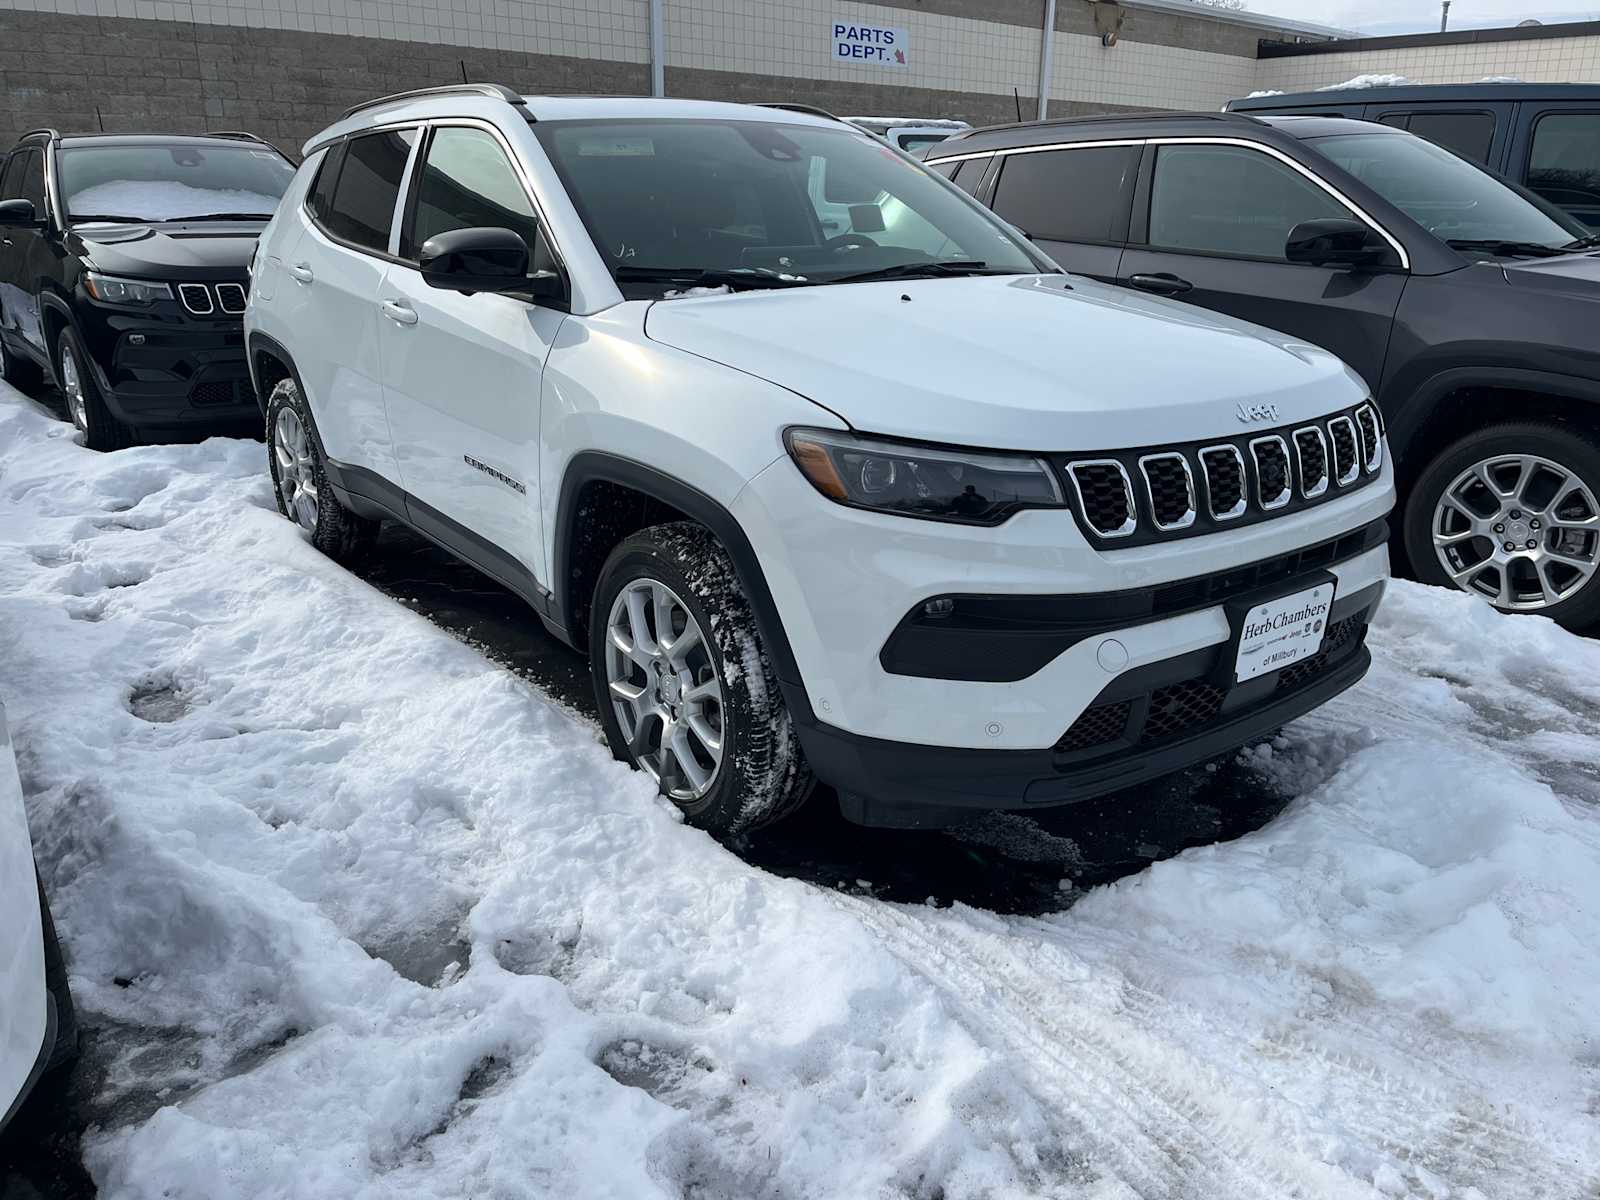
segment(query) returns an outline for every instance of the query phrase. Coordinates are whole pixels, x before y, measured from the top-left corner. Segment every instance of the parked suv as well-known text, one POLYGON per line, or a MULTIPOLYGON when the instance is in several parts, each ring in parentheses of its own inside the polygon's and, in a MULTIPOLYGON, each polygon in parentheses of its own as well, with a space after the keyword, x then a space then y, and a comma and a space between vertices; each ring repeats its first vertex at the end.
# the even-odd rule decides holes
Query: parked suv
POLYGON ((71 416, 92 449, 110 450, 131 444, 140 434, 235 430, 259 417, 245 362, 242 321, 254 242, 295 171, 281 152, 248 134, 72 136, 41 130, 25 135, 0 168, 0 378, 26 385, 48 370, 65 394, 71 416))
POLYGON ((1412 570, 1424 581, 1461 588, 1508 611, 1539 612, 1578 629, 1600 620, 1600 369, 1593 332, 1600 309, 1600 241, 1564 212, 1435 144, 1390 126, 1330 117, 1159 114, 1058 121, 975 132, 938 145, 929 163, 1031 235, 1068 270, 1265 324, 1338 354, 1361 375, 1380 402, 1396 457, 1405 548, 1412 570))
POLYGON ((694 822, 728 832, 775 819, 805 799, 814 776, 836 788, 851 819, 883 825, 937 825, 986 809, 1038 807, 1092 797, 1231 750, 1352 686, 1370 662, 1363 635, 1385 585, 1392 478, 1378 417, 1358 379, 1333 356, 1245 324, 1064 275, 966 195, 878 139, 834 120, 751 106, 643 99, 525 98, 485 84, 377 100, 318 135, 264 238, 245 322, 280 508, 335 558, 357 553, 382 518, 401 520, 521 594, 557 636, 589 652, 604 729, 616 756, 647 771, 694 822), (843 206, 847 229, 826 234, 811 184, 820 175, 822 202, 843 206))
POLYGON ((31 838, 4 709, 0 703, 0 911, 7 915, 0 923, 0 1132, 6 1127, 47 1072, 70 1061, 77 1052, 77 1025, 63 958, 43 892, 34 867, 31 838))
POLYGON ((1525 186, 1595 231, 1600 232, 1600 84, 1506 82, 1459 85, 1418 85, 1261 96, 1229 101, 1228 110, 1264 115, 1304 114, 1358 118, 1406 129, 1525 186))

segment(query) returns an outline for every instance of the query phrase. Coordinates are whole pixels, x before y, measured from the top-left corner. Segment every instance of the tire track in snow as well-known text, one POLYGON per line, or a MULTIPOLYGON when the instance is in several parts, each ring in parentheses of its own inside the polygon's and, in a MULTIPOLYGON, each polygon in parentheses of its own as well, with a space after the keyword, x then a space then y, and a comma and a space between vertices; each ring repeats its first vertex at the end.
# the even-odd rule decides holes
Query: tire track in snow
MULTIPOLYGON (((1226 1196, 1233 1200, 1277 1200, 1297 1196, 1370 1197, 1370 1186, 1320 1163, 1251 1135, 1217 1105, 1200 1062, 1179 1062, 1176 1047, 1150 1044, 1150 1035, 1137 1022, 1111 1016, 1072 994, 1082 986, 1087 964, 1072 959, 1060 973, 1044 973, 1038 962, 1019 963, 1014 932, 1003 938, 951 921, 934 930, 907 910, 841 896, 835 898, 912 971, 930 981, 944 995, 976 1041, 1004 1054, 1005 1063, 1030 1092, 1062 1114, 1091 1141, 1091 1163, 1100 1165, 1144 1200, 1183 1200, 1226 1196), (1143 1058, 1164 1057, 1165 1063, 1145 1062, 1129 1043, 1146 1042, 1143 1058), (1192 1075, 1200 1087, 1186 1083, 1179 1072, 1192 1075)), ((1025 946, 1036 955, 1061 956, 1060 948, 1031 940, 1025 946)))

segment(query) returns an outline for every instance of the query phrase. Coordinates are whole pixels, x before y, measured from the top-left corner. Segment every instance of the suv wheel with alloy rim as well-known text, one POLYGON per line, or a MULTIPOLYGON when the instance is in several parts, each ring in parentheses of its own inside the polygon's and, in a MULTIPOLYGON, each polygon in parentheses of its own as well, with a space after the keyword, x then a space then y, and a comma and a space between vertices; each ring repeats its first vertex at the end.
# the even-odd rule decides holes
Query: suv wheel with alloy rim
POLYGON ((72 422, 84 434, 84 443, 88 448, 99 451, 111 451, 125 448, 135 443, 133 430, 113 415, 107 407, 94 376, 89 360, 74 330, 65 329, 57 340, 57 376, 72 422))
POLYGON ((1463 438, 1439 455, 1414 485, 1405 511, 1405 547, 1415 569, 1423 581, 1458 587, 1506 611, 1540 613, 1577 629, 1600 620, 1600 448, 1592 439, 1555 424, 1519 423, 1490 427, 1463 438))
POLYGON ((269 468, 280 513, 304 530, 314 546, 336 561, 351 562, 367 550, 376 536, 380 522, 357 515, 340 501, 329 485, 309 411, 293 378, 280 380, 271 391, 267 402, 266 427, 269 468))
POLYGON ((749 606, 728 553, 706 528, 687 522, 655 526, 628 537, 612 551, 600 575, 591 614, 591 665, 603 727, 615 756, 647 773, 693 824, 720 834, 737 833, 779 820, 805 802, 813 781, 749 606))

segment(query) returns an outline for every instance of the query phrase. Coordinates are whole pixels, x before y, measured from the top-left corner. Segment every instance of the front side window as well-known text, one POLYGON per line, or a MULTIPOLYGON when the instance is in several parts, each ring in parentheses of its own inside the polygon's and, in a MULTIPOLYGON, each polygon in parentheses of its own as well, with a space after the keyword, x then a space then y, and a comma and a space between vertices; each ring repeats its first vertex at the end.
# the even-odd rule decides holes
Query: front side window
POLYGON ((880 141, 843 128, 757 121, 636 120, 541 122, 534 127, 597 246, 626 292, 650 295, 649 273, 688 277, 704 272, 780 276, 787 285, 819 285, 890 274, 1027 273, 1051 269, 1046 261, 975 203, 880 141))
POLYGON ((1053 241, 1099 243, 1120 240, 1126 196, 1138 164, 1140 148, 1135 146, 1091 147, 1006 155, 995 191, 993 207, 1000 216, 1034 237, 1053 241))
POLYGON ((1529 188, 1546 200, 1562 208, 1593 230, 1600 231, 1600 113, 1560 113, 1541 116, 1534 128, 1527 180, 1529 188))
POLYGON ((280 153, 266 146, 218 140, 216 145, 193 143, 139 143, 115 145, 63 146, 58 152, 60 193, 72 221, 113 220, 133 222, 269 218, 293 177, 295 169, 280 153))
POLYGON ((1366 133, 1332 135, 1309 143, 1330 160, 1368 186, 1438 238, 1449 243, 1519 243, 1552 248, 1566 245, 1587 232, 1570 218, 1496 176, 1421 138, 1399 134, 1366 133))
POLYGON ((421 246, 438 234, 465 228, 491 227, 506 228, 519 234, 532 253, 537 239, 538 220, 521 180, 497 140, 487 132, 475 128, 445 127, 436 130, 429 144, 419 184, 411 229, 402 240, 401 256, 414 259, 421 246))
POLYGON ((360 248, 381 253, 387 253, 395 210, 411 146, 418 132, 413 128, 387 131, 352 138, 347 144, 327 213, 321 218, 323 226, 333 236, 360 248))
POLYGON ((26 152, 21 179, 20 196, 32 202, 36 218, 43 218, 46 212, 45 176, 44 154, 36 149, 26 152))
POLYGON ((1153 247, 1282 261, 1290 230, 1303 221, 1328 218, 1354 219, 1354 214, 1315 183, 1267 154, 1243 147, 1219 145, 1166 145, 1158 148, 1151 191, 1148 242, 1153 247))

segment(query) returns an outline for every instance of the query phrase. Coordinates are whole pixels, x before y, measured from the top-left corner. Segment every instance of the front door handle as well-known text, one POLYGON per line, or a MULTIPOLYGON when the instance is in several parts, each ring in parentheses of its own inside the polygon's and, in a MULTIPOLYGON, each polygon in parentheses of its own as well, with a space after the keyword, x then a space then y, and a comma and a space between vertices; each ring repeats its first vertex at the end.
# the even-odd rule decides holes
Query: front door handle
POLYGON ((418 324, 418 314, 409 306, 400 301, 386 300, 381 302, 381 309, 385 316, 400 325, 411 326, 418 324))
POLYGON ((315 277, 313 271, 307 263, 295 263, 287 267, 289 274, 298 282, 302 284, 309 284, 313 282, 315 277))
POLYGON ((1131 286, 1150 293, 1166 296, 1174 296, 1192 291, 1194 284, 1171 273, 1164 273, 1134 274, 1128 279, 1131 286))

